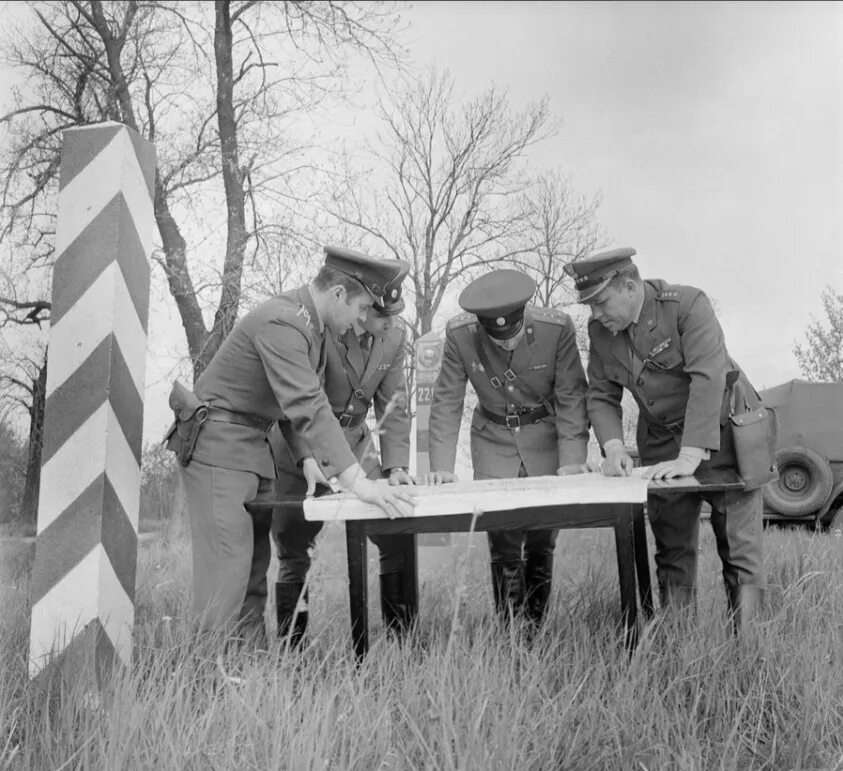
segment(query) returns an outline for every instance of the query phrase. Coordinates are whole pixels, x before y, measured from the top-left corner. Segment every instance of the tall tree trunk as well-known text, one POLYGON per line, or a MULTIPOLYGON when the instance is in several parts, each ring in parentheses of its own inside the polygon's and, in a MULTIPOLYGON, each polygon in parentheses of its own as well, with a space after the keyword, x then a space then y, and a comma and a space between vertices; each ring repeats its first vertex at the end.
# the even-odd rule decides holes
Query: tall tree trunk
POLYGON ((221 146, 222 170, 227 207, 227 238, 220 299, 209 338, 197 364, 203 370, 234 325, 237 315, 241 293, 243 263, 246 244, 244 175, 240 167, 237 134, 237 124, 234 106, 233 41, 229 0, 218 0, 215 4, 215 32, 214 45, 217 81, 217 108, 218 128, 221 146))
POLYGON ((209 341, 209 334, 206 328, 189 271, 186 256, 186 242, 170 210, 165 192, 158 171, 156 171, 154 205, 155 219, 162 242, 165 257, 166 275, 171 295, 174 299, 181 318, 193 366, 193 379, 197 379, 217 349, 218 345, 207 356, 206 347, 209 341))
POLYGON ((35 525, 37 518, 38 501, 40 486, 41 462, 43 442, 43 426, 46 390, 47 360, 45 351, 45 357, 36 377, 32 383, 32 400, 29 411, 30 417, 30 424, 25 482, 20 515, 23 523, 35 525))

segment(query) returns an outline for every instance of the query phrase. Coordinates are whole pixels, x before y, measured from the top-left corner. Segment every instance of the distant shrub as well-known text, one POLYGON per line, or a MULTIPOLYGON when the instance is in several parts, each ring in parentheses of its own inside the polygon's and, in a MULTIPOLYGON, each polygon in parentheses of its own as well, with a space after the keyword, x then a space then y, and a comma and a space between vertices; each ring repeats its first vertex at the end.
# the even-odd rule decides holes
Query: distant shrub
POLYGON ((25 483, 27 455, 27 450, 25 441, 18 437, 8 422, 0 420, 0 526, 16 527, 19 523, 21 507, 25 483))
POLYGON ((141 529, 151 529, 168 528, 178 523, 183 514, 184 504, 175 456, 159 443, 145 447, 142 458, 142 469, 139 516, 141 529))

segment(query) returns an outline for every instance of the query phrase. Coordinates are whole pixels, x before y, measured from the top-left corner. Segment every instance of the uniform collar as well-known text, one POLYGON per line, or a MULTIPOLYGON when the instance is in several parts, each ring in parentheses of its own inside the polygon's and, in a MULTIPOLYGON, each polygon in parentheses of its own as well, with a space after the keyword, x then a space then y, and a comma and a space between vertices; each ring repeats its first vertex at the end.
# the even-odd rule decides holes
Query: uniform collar
POLYGON ((323 321, 315 305, 309 286, 306 285, 299 288, 298 293, 299 299, 302 305, 308 313, 311 325, 317 332, 320 335, 324 334, 325 329, 323 321))
POLYGON ((646 299, 647 292, 645 283, 644 290, 641 294, 641 296, 635 312, 632 319, 631 324, 636 326, 640 323, 643 307, 647 298, 646 299))

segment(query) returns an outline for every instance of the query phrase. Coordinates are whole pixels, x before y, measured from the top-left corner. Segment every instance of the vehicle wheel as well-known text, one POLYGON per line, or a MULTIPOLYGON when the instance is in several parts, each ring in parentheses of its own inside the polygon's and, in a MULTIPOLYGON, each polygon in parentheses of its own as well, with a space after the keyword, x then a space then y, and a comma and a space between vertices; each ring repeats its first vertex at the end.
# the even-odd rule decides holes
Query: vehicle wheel
POLYGON ((807 515, 818 510, 828 501, 833 485, 833 476, 828 460, 817 452, 802 446, 787 446, 776 451, 775 459, 779 474, 779 479, 769 483, 763 488, 764 499, 769 508, 781 514, 794 517, 807 515))

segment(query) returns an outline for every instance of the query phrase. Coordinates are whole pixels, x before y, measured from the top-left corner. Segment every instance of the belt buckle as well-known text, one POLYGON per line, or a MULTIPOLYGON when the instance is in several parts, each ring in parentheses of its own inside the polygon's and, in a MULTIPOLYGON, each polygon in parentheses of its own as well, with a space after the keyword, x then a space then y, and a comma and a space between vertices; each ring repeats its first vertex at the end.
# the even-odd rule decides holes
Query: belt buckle
POLYGON ((509 382, 516 380, 518 376, 510 369, 508 369, 503 373, 505 378, 509 382))
POLYGON ((364 401, 365 394, 361 388, 358 388, 353 391, 353 395, 358 399, 361 401, 364 401))
POLYGON ((338 422, 342 428, 349 427, 354 416, 347 413, 342 413, 338 418, 338 422))
POLYGON ((521 425, 521 420, 519 415, 515 414, 506 414, 505 417, 505 424, 507 428, 511 429, 516 430, 520 429, 521 425), (514 424, 510 422, 514 420, 514 424))

